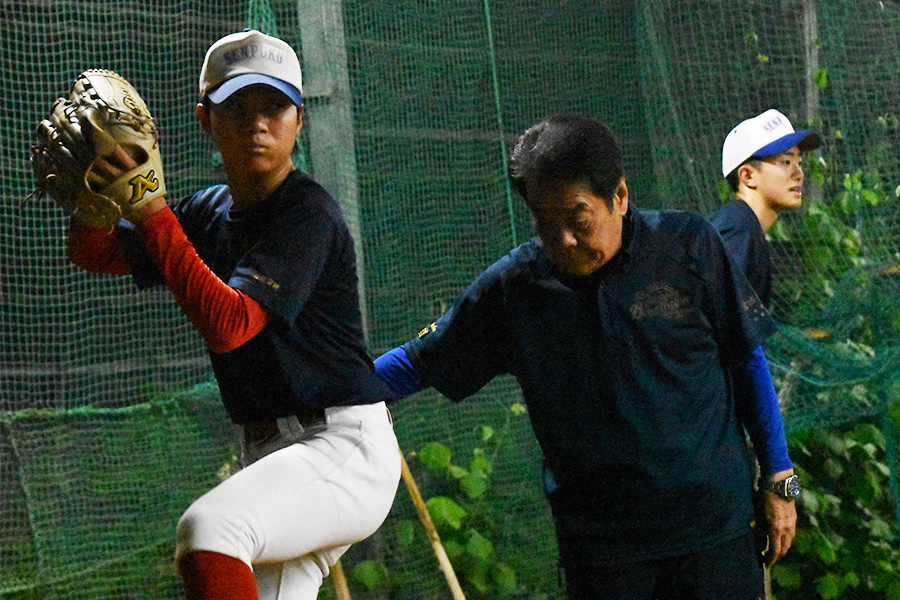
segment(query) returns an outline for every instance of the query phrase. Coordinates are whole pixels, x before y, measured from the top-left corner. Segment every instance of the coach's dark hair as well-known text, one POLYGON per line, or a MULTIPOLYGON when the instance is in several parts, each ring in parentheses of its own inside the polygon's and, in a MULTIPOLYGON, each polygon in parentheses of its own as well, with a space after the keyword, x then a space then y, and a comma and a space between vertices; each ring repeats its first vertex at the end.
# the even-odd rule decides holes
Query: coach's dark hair
POLYGON ((740 180, 739 182, 738 172, 739 168, 745 164, 750 164, 758 169, 761 167, 762 160, 758 158, 751 157, 745 161, 726 176, 726 180, 729 185, 732 192, 734 193, 738 191, 740 180))
POLYGON ((594 118, 575 115, 554 115, 531 127, 520 136, 510 156, 508 170, 509 177, 521 196, 527 200, 525 180, 544 180, 566 184, 585 184, 612 209, 614 195, 624 174, 622 154, 614 135, 606 125, 594 118))

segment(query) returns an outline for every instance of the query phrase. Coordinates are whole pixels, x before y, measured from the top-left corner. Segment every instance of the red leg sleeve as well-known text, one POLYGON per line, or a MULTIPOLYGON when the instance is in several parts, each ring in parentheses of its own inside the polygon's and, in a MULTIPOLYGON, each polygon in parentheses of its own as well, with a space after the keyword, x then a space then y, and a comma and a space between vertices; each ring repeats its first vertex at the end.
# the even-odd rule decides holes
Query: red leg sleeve
POLYGON ((178 571, 183 583, 187 600, 260 600, 252 570, 241 560, 220 553, 205 551, 198 551, 186 554, 180 558, 177 565, 178 571))

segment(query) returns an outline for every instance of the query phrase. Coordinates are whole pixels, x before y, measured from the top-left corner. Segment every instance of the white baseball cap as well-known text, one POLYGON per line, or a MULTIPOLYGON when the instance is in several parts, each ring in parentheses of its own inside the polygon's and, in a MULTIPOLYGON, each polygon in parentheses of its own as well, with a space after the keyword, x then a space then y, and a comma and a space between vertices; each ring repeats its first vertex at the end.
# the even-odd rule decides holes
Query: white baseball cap
POLYGON ((725 177, 750 158, 774 155, 796 146, 803 152, 815 149, 821 145, 821 138, 815 131, 809 130, 795 131, 787 117, 775 109, 769 109, 761 114, 746 120, 735 126, 725 138, 722 154, 722 172, 725 177))
POLYGON ((238 90, 253 84, 267 84, 283 92, 299 107, 302 103, 302 76, 298 58, 294 50, 282 40, 251 29, 247 29, 221 38, 208 49, 200 74, 199 86, 201 99, 207 96, 215 104, 221 103, 238 90))

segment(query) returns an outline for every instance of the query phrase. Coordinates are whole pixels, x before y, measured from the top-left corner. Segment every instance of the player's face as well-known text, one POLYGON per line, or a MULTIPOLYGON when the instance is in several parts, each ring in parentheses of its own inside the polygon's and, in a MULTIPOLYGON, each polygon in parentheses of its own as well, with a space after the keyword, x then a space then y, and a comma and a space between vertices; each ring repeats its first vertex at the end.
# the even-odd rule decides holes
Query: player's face
POLYGON ((211 133, 214 141, 222 157, 230 180, 236 177, 253 179, 290 172, 292 168, 291 155, 302 124, 302 113, 285 94, 268 85, 259 84, 246 87, 236 92, 219 105, 215 105, 208 111, 205 126, 211 133))
POLYGON ((593 193, 589 186, 582 184, 559 184, 535 182, 526 182, 527 203, 531 213, 535 229, 542 245, 556 264, 565 271, 580 276, 591 274, 611 259, 621 247, 623 218, 628 209, 628 192, 623 179, 615 193, 612 210, 608 206, 606 201, 593 193))
POLYGON ((794 147, 782 153, 761 159, 760 166, 758 170, 757 190, 769 208, 777 212, 786 209, 798 208, 802 202, 802 189, 804 178, 802 167, 802 156, 798 148, 794 147))

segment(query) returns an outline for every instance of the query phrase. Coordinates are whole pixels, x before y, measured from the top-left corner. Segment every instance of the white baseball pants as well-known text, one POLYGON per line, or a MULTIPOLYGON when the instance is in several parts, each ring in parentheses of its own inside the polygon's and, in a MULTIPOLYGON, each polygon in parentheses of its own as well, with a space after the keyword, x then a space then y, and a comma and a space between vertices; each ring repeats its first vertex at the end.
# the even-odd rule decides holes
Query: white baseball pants
POLYGON ((400 452, 384 402, 379 404, 329 408, 325 412, 325 423, 302 428, 295 419, 279 419, 279 435, 264 441, 260 447, 245 447, 242 459, 246 466, 195 501, 178 521, 176 558, 191 551, 211 551, 238 558, 253 568, 261 600, 314 600, 329 569, 353 543, 365 539, 380 527, 392 506, 400 478, 400 452))

